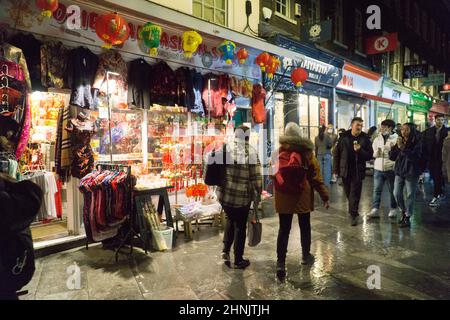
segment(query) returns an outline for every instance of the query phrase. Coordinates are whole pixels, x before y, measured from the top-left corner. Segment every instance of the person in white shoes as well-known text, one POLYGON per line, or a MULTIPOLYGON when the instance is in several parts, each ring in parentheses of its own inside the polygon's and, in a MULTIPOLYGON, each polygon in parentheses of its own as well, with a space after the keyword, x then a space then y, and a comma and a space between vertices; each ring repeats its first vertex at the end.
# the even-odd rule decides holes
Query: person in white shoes
POLYGON ((372 209, 367 215, 370 218, 380 218, 380 213, 381 197, 385 183, 387 184, 390 197, 390 206, 389 217, 392 218, 397 217, 398 211, 398 206, 394 194, 394 187, 395 175, 394 170, 395 162, 390 160, 389 159, 389 153, 392 147, 396 144, 398 137, 397 133, 393 133, 395 126, 395 122, 391 120, 384 120, 381 124, 381 134, 376 137, 373 143, 374 156, 375 160, 374 167, 374 185, 372 209))

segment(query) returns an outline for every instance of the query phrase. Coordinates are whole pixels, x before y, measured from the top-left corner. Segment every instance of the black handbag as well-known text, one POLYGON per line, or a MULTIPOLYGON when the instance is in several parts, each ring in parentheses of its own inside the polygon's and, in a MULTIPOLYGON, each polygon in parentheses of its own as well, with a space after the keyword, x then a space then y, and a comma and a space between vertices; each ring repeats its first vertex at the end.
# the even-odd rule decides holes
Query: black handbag
POLYGON ((225 146, 218 151, 212 151, 208 156, 207 161, 204 178, 205 184, 209 186, 222 186, 225 180, 226 174, 226 154, 225 152, 226 148, 225 146), (215 160, 222 159, 221 163, 215 160))
POLYGON ((261 241, 262 235, 262 225, 259 219, 258 212, 258 204, 254 202, 253 206, 254 214, 254 221, 253 219, 249 221, 248 222, 248 243, 249 247, 254 247, 258 245, 261 241))

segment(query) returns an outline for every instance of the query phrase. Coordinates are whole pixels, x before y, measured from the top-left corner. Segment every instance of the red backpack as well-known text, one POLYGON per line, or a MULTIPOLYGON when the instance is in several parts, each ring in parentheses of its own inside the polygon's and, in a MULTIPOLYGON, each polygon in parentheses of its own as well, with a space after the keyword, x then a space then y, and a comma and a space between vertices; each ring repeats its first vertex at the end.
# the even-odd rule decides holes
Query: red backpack
POLYGON ((284 151, 280 151, 278 158, 277 169, 273 177, 275 190, 285 194, 299 194, 303 188, 306 180, 307 169, 303 166, 301 153, 296 152, 284 151))

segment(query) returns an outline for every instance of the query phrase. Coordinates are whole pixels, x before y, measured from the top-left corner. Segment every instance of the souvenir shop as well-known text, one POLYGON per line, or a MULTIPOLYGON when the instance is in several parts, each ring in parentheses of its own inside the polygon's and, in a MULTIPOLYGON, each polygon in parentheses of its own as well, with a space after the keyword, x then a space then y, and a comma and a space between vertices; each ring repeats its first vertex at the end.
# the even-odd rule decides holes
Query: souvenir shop
POLYGON ((411 99, 411 91, 407 88, 399 84, 393 82, 389 80, 385 79, 383 82, 383 88, 382 97, 393 101, 393 103, 388 103, 377 101, 376 106, 376 123, 379 124, 386 119, 391 119, 398 123, 404 123, 408 122, 407 108, 410 103, 411 99))
MULTIPOLYGON (((169 202, 182 215, 188 215, 199 208, 181 207, 196 200, 205 205, 216 203, 212 193, 202 183, 202 167, 204 155, 222 144, 239 124, 251 126, 251 142, 261 143, 262 128, 266 120, 265 105, 266 94, 261 82, 264 65, 277 71, 278 65, 268 64, 278 59, 273 56, 262 64, 256 62, 262 51, 160 20, 137 17, 126 12, 115 13, 99 5, 73 1, 59 1, 55 9, 47 4, 38 7, 34 1, 19 8, 12 7, 0 13, 1 22, 10 25, 2 28, 2 97, 0 135, 2 169, 21 179, 30 179, 39 184, 45 193, 45 200, 32 230, 35 243, 68 236, 85 237, 94 243, 115 237, 130 215, 132 191, 156 190, 165 207, 167 225, 172 219, 169 202), (83 17, 77 29, 70 28, 67 9, 70 4, 78 4, 83 17)), ((151 201, 140 199, 139 219, 140 228, 144 224, 159 229, 162 221, 151 201)))
POLYGON ((433 125, 436 114, 437 115, 441 115, 445 117, 446 119, 446 123, 448 123, 448 118, 450 115, 450 105, 448 102, 444 101, 438 101, 434 103, 433 104, 428 115, 429 119, 429 123, 433 125))
POLYGON ((342 79, 337 86, 336 93, 336 106, 335 113, 336 124, 338 128, 349 129, 351 121, 354 117, 361 117, 364 121, 364 130, 368 130, 371 126, 375 125, 375 103, 379 101, 392 104, 392 100, 381 98, 380 95, 382 88, 382 79, 381 75, 346 62, 344 66, 342 79))

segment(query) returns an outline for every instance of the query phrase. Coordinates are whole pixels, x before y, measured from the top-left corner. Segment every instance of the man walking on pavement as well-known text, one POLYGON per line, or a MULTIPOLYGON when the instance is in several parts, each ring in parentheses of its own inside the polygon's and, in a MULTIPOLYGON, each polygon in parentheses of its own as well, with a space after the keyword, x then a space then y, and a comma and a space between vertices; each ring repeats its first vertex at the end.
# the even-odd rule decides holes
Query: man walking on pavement
POLYGON ((394 170, 395 162, 389 159, 389 153, 394 145, 397 143, 398 135, 392 132, 396 126, 394 121, 389 119, 383 121, 381 124, 381 134, 376 137, 372 145, 374 152, 375 163, 374 164, 374 186, 372 210, 366 215, 370 218, 379 218, 380 216, 379 212, 384 184, 387 183, 390 197, 390 206, 389 217, 392 218, 397 217, 398 213, 398 208, 396 200, 394 196, 394 187, 395 175, 394 170))
POLYGON ((351 129, 341 135, 334 151, 334 173, 341 177, 343 182, 345 193, 348 200, 349 212, 352 219, 351 226, 358 226, 359 206, 363 181, 365 177, 366 166, 366 162, 372 159, 373 155, 372 145, 366 133, 362 132, 364 120, 358 117, 352 120, 351 129))
POLYGON ((434 196, 432 200, 429 204, 432 207, 438 207, 444 198, 444 182, 442 169, 443 165, 442 158, 442 154, 443 144, 448 134, 448 129, 444 125, 445 116, 439 115, 435 115, 435 126, 432 127, 426 130, 424 135, 426 148, 428 157, 428 168, 434 184, 434 196))

